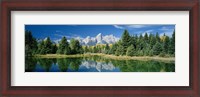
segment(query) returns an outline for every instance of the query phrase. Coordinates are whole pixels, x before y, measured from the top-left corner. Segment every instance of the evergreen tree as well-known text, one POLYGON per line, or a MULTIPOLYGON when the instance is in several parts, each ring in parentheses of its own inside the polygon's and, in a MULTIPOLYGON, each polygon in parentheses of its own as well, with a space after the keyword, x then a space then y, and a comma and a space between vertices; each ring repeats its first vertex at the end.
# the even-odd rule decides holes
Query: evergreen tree
POLYGON ((38 48, 37 53, 42 54, 51 54, 56 52, 57 51, 57 47, 54 43, 53 45, 49 37, 45 38, 47 39, 41 41, 38 45, 38 48))
POLYGON ((105 47, 104 53, 107 54, 109 53, 109 45, 107 43, 105 47))
POLYGON ((156 41, 159 42, 160 42, 160 38, 158 32, 156 34, 156 41))
POLYGON ((131 38, 127 30, 125 30, 122 36, 121 40, 121 44, 124 48, 124 51, 121 52, 126 53, 126 51, 128 47, 131 43, 131 38))
POLYGON ((66 46, 64 50, 64 54, 66 55, 71 54, 71 50, 69 46, 66 46))
POLYGON ((145 45, 146 43, 144 41, 140 40, 140 42, 138 44, 138 50, 143 50, 144 47, 145 49, 145 45))
POLYGON ((126 55, 129 56, 134 56, 135 54, 135 49, 133 45, 132 45, 128 47, 127 50, 126 55))
POLYGON ((173 55, 175 54, 175 31, 174 29, 172 36, 170 40, 170 46, 169 53, 173 55))
POLYGON ((156 43, 156 37, 152 34, 151 33, 149 37, 150 41, 150 46, 152 50, 153 47, 156 43))
POLYGON ((148 39, 148 34, 146 32, 144 36, 144 41, 147 42, 148 42, 149 38, 148 39))
POLYGON ((31 56, 35 54, 36 54, 37 48, 37 43, 36 39, 32 36, 32 32, 30 31, 25 31, 25 56, 31 56))
POLYGON ((157 41, 153 48, 153 54, 155 55, 159 55, 162 51, 162 45, 158 42, 157 41))
POLYGON ((52 53, 55 54, 56 53, 58 48, 57 48, 56 44, 52 44, 52 53))
POLYGON ((170 42, 170 40, 168 36, 166 36, 163 43, 163 50, 165 54, 168 54, 169 50, 170 42))
POLYGON ((125 53, 124 54, 125 49, 124 51, 125 48, 121 45, 116 49, 115 54, 115 55, 119 56, 120 55, 124 55, 125 53))
POLYGON ((40 54, 46 54, 45 48, 44 45, 44 40, 43 40, 39 43, 37 52, 40 54))
POLYGON ((147 44, 146 42, 146 46, 143 50, 143 54, 144 56, 148 56, 151 50, 151 48, 150 44, 147 44))
POLYGON ((48 36, 46 40, 44 40, 44 46, 43 46, 45 50, 45 54, 49 54, 52 53, 52 43, 49 37, 48 36))
POLYGON ((137 41, 137 37, 135 37, 134 34, 131 38, 131 45, 135 46, 133 47, 136 48, 137 44, 136 45, 137 41))
POLYGON ((143 37, 141 33, 139 37, 139 42, 142 41, 143 41, 143 37))
POLYGON ((138 56, 143 56, 144 55, 143 50, 138 50, 137 55, 138 56))
POLYGON ((70 41, 70 45, 71 53, 72 54, 84 53, 83 52, 82 48, 78 40, 76 40, 72 38, 70 41))
POLYGON ((153 56, 153 50, 152 49, 150 50, 148 55, 151 56, 153 56))
POLYGON ((134 39, 135 41, 135 46, 136 52, 138 50, 139 40, 138 35, 136 34, 134 39))
MULTIPOLYGON (((67 41, 66 37, 63 37, 59 43, 58 49, 57 52, 59 54, 63 54, 67 51, 64 49, 70 50, 69 47, 69 45, 67 41)), ((70 53, 72 52, 68 51, 66 52, 70 52, 70 53)))

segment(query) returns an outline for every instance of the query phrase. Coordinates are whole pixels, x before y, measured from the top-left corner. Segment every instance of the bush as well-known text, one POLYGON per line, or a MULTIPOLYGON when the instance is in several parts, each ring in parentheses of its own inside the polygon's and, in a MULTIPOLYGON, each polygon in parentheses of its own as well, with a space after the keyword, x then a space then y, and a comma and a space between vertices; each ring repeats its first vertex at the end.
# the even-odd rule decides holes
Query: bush
POLYGON ((162 51, 159 55, 161 57, 165 57, 165 55, 162 51))
POLYGON ((154 51, 150 50, 148 55, 151 56, 153 56, 153 52, 154 51))

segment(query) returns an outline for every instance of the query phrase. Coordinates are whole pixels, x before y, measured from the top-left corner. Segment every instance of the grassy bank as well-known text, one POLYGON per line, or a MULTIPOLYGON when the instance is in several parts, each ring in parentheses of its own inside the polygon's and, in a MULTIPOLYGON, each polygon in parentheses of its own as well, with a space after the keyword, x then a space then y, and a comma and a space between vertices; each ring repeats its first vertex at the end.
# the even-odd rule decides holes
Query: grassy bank
POLYGON ((110 59, 121 60, 143 60, 141 61, 149 60, 153 60, 168 61, 175 61, 175 58, 173 57, 168 57, 168 58, 156 56, 151 56, 153 57, 147 56, 132 56, 134 57, 126 56, 118 56, 105 54, 99 53, 86 53, 88 54, 84 54, 68 55, 53 54, 41 55, 35 55, 35 57, 46 58, 73 58, 84 57, 99 56, 110 59))

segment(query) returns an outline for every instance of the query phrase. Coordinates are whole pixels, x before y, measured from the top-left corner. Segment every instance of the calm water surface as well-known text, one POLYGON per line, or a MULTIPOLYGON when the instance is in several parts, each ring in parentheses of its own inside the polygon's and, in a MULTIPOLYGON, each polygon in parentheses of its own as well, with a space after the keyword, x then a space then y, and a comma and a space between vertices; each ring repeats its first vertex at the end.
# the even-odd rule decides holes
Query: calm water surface
POLYGON ((175 63, 174 61, 170 62, 166 62, 154 61, 153 60, 149 61, 127 60, 121 60, 105 59, 101 57, 95 56, 91 57, 79 58, 36 58, 26 58, 25 63, 25 72, 175 72, 175 63))

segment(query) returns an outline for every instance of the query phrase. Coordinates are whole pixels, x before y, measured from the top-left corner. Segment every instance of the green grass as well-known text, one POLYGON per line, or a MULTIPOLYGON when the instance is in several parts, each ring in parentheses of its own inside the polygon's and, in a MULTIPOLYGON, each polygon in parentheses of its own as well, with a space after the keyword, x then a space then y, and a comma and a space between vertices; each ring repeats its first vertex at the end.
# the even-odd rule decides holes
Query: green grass
POLYGON ((149 60, 153 60, 168 61, 175 61, 175 58, 173 57, 167 57, 151 56, 132 56, 134 57, 128 56, 118 56, 105 54, 99 53, 87 53, 85 54, 68 55, 54 54, 39 55, 35 55, 34 57, 45 58, 73 58, 88 57, 95 56, 99 56, 110 59, 121 60, 140 60, 144 61, 147 60, 145 61, 149 60))

